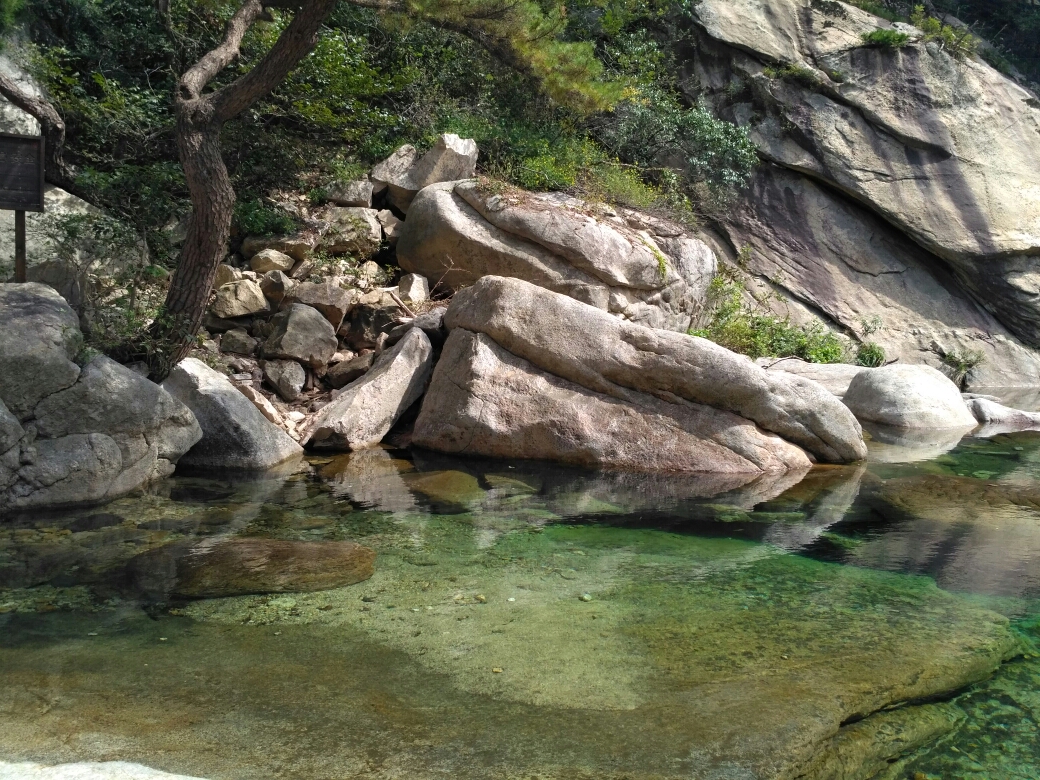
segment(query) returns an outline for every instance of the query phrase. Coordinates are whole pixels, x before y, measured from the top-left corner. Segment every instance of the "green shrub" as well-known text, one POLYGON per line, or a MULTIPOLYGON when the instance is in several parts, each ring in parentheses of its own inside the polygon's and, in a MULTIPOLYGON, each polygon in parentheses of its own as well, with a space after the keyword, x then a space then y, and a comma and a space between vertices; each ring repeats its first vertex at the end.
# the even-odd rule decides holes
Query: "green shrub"
POLYGON ((860 366, 869 367, 876 367, 883 366, 886 360, 886 356, 883 348, 879 345, 873 342, 867 342, 860 345, 857 351, 856 358, 856 364, 860 366))
POLYGON ((798 84, 811 89, 817 88, 820 84, 820 80, 817 74, 812 70, 803 66, 795 64, 789 64, 778 68, 768 67, 763 70, 764 75, 772 79, 781 79, 798 84))
POLYGON ((970 371, 984 362, 985 356, 983 352, 978 350, 968 350, 962 353, 952 352, 940 352, 940 358, 943 364, 951 369, 954 381, 961 382, 970 371))
POLYGON ((866 45, 887 48, 900 48, 906 45, 910 40, 910 35, 896 30, 880 28, 867 33, 862 34, 861 38, 866 45))
POLYGON ((0 0, 0 34, 6 33, 14 26, 21 11, 24 5, 24 0, 0 0))
POLYGON ((805 326, 793 325, 789 319, 756 310, 753 306, 744 302, 745 285, 731 274, 722 273, 714 278, 708 291, 712 307, 711 321, 706 328, 690 331, 690 335, 706 338, 731 350, 752 358, 767 357, 797 357, 812 363, 839 363, 845 360, 848 349, 846 341, 830 331, 820 322, 805 326))
POLYGON ((265 204, 259 200, 240 201, 236 204, 234 220, 240 234, 262 236, 290 234, 297 229, 297 223, 290 215, 279 209, 265 204))
POLYGON ((925 41, 935 41, 944 49, 956 57, 961 58, 974 55, 978 51, 979 40, 967 29, 958 29, 944 23, 937 18, 928 16, 923 5, 919 5, 914 8, 911 18, 911 23, 923 32, 925 41))

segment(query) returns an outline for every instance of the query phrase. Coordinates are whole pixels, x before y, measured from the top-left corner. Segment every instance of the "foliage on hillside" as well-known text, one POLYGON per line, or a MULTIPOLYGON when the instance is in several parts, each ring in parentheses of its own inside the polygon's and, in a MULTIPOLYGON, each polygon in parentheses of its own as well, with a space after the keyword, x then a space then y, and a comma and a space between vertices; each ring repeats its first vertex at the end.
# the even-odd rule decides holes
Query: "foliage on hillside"
POLYGON ((925 13, 922 5, 918 11, 920 0, 847 0, 853 5, 890 21, 911 22, 958 54, 974 54, 979 38, 988 41, 993 47, 978 47, 978 53, 1003 72, 1010 74, 1012 67, 1017 68, 1034 87, 1040 84, 1040 6, 1028 0, 933 0, 929 9, 932 13, 925 13), (939 18, 949 14, 968 25, 967 30, 941 22, 939 18))
MULTIPOLYGON (((380 14, 342 1, 327 24, 315 50, 276 91, 224 128, 224 154, 239 196, 239 225, 271 211, 264 203, 273 193, 304 192, 317 204, 333 182, 356 177, 404 142, 425 148, 439 132, 454 132, 477 139, 484 171, 532 189, 563 189, 644 208, 663 208, 685 214, 745 181, 757 159, 746 132, 713 117, 705 108, 684 104, 675 86, 672 47, 688 12, 681 0, 573 0, 569 6, 510 5, 535 34, 560 34, 561 41, 531 54, 532 65, 523 72, 508 67, 454 27, 446 8, 466 9, 456 4, 417 3, 408 14, 380 14)), ((21 12, 35 50, 32 66, 60 107, 69 127, 69 160, 79 168, 81 185, 100 203, 128 220, 144 234, 157 257, 172 257, 163 228, 187 210, 187 195, 174 144, 170 96, 179 72, 215 44, 237 3, 227 0, 174 0, 165 19, 152 0, 35 0, 21 12)), ((245 39, 242 58, 214 86, 234 78, 260 60, 286 22, 278 16, 256 27, 245 39)))

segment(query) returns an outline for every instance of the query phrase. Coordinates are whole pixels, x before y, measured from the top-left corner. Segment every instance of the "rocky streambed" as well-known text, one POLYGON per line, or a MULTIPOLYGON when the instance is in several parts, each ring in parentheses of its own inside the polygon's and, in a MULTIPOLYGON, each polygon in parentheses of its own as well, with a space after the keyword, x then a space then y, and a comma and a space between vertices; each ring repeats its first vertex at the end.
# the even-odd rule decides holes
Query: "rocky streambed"
MULTIPOLYGON (((804 478, 724 486, 695 479, 427 455, 380 449, 310 459, 294 473, 253 481, 175 477, 152 495, 121 498, 104 508, 24 518, 0 533, 0 758, 41 763, 130 761, 180 775, 211 778, 453 777, 822 778, 1005 776, 1035 772, 1036 618, 1040 615, 1036 499, 1040 494, 1031 466, 1040 451, 1036 434, 1009 434, 990 440, 968 439, 944 456, 908 465, 884 448, 885 461, 850 467, 817 467, 804 478), (327 546, 327 581, 262 583, 234 576, 235 562, 269 548, 268 571, 292 572, 291 545, 327 546), (207 577, 206 555, 145 565, 177 548, 217 550, 207 577), (372 570, 356 576, 355 556, 345 539, 376 553, 372 570), (944 507, 952 500, 963 510, 952 518, 944 507)), ((10 777, 35 776, 4 767, 10 777)))

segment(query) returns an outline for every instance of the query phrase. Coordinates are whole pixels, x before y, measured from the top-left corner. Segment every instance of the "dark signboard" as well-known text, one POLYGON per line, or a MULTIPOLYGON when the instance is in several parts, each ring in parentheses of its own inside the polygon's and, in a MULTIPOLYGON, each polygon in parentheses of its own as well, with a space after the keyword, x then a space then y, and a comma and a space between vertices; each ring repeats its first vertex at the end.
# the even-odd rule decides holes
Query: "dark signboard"
POLYGON ((0 210, 31 211, 44 211, 44 141, 42 137, 5 134, 0 133, 0 210))

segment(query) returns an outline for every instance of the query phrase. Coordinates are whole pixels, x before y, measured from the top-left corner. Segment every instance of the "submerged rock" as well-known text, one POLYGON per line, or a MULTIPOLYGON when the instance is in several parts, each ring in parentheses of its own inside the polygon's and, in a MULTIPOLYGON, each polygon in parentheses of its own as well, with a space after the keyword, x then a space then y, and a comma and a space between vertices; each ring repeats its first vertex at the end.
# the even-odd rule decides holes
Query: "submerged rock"
POLYGON ((176 543, 145 553, 127 562, 138 588, 151 598, 163 599, 172 596, 188 598, 218 598, 255 593, 292 593, 325 590, 354 584, 369 579, 374 573, 375 551, 353 542, 333 541, 312 542, 246 538, 223 538, 198 542, 176 543))
POLYGON ((488 276, 456 295, 445 317, 446 326, 487 334, 503 348, 539 368, 590 390, 624 401, 650 394, 730 411, 808 450, 820 461, 847 462, 862 459, 866 454, 861 429, 849 410, 819 384, 796 376, 767 372, 745 358, 704 339, 630 324, 578 301, 519 280, 488 276))

